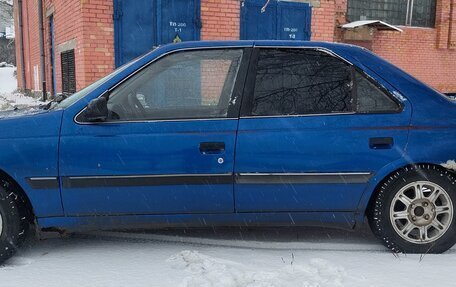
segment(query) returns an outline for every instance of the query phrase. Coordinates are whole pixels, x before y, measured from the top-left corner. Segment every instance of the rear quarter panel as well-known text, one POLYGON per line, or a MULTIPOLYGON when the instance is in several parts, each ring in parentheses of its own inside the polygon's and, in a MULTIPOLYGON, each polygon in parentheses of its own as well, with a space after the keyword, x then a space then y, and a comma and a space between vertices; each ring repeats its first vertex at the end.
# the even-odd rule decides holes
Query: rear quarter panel
POLYGON ((409 140, 401 158, 388 164, 376 172, 359 203, 357 221, 362 221, 369 201, 376 188, 381 181, 391 173, 409 164, 426 163, 451 167, 452 160, 456 160, 456 102, 450 100, 422 82, 383 59, 364 49, 356 48, 346 45, 340 45, 333 49, 337 53, 369 73, 376 74, 380 83, 392 87, 393 92, 398 99, 410 103, 412 108, 412 115, 409 128, 409 140))

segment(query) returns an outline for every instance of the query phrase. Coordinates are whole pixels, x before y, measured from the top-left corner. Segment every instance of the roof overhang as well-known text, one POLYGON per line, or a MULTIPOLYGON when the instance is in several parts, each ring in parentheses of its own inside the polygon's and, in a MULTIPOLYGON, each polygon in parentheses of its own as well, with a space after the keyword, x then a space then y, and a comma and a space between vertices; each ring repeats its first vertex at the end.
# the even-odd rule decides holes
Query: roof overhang
POLYGON ((395 26, 379 20, 361 20, 342 25, 341 28, 346 29, 354 29, 364 27, 370 27, 375 28, 378 30, 385 30, 403 32, 403 30, 395 26))

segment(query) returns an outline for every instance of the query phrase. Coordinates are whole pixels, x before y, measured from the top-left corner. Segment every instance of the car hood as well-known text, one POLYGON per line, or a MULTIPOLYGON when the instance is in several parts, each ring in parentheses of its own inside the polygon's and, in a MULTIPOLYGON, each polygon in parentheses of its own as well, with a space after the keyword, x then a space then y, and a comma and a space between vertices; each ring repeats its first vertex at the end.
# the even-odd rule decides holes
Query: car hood
POLYGON ((54 136, 59 135, 63 111, 48 111, 38 108, 29 108, 25 109, 10 111, 6 111, 0 112, 0 139, 23 138, 54 136))
POLYGON ((23 116, 32 115, 38 114, 46 112, 46 111, 39 107, 30 107, 28 108, 16 109, 12 110, 0 111, 0 120, 4 119, 15 118, 23 116))

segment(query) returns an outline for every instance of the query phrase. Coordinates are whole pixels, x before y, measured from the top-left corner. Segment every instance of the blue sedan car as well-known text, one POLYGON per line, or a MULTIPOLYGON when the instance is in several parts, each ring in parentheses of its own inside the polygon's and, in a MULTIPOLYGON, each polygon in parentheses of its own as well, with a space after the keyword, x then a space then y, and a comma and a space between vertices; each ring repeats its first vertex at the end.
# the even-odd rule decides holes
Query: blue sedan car
POLYGON ((456 243, 456 162, 456 103, 365 49, 349 45, 313 42, 259 41, 235 41, 231 42, 188 42, 160 47, 64 100, 22 115, 3 114, 0 124, 0 261, 11 257, 29 231, 75 231, 169 227, 224 226, 272 226, 327 225, 353 229, 367 218, 375 235, 394 252, 444 252, 456 243))

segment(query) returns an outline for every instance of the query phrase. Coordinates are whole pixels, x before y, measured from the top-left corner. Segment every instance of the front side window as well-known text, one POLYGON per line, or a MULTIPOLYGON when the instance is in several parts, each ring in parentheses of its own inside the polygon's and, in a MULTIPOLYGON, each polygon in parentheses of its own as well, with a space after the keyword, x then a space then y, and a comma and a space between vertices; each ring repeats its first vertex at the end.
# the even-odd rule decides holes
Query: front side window
POLYGON ((422 27, 435 27, 436 5, 436 0, 348 0, 348 6, 347 17, 349 21, 368 20, 381 20, 394 25, 402 25, 422 27))
POLYGON ((400 105, 394 100, 381 88, 351 65, 325 52, 314 50, 292 49, 262 49, 259 53, 253 96, 250 109, 250 116, 279 116, 346 113, 392 113, 400 111, 400 105))
POLYGON ((152 64, 119 86, 109 95, 108 104, 111 121, 151 120, 223 118, 227 116, 231 97, 243 53, 243 49, 217 49, 215 50, 193 51, 178 52, 165 57, 152 64))

